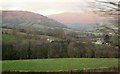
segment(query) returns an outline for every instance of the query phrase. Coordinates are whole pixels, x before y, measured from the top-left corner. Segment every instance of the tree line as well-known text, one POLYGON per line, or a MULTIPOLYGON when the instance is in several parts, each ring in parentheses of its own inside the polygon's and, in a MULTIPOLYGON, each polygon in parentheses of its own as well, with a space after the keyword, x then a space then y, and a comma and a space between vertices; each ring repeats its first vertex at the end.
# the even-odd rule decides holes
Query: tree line
POLYGON ((49 43, 51 42, 39 42, 41 41, 37 42, 36 40, 17 40, 17 41, 10 43, 12 42, 8 43, 4 42, 2 44, 2 59, 5 60, 10 60, 27 59, 39 59, 56 58, 111 58, 115 57, 114 58, 118 57, 118 48, 112 47, 113 46, 103 45, 98 45, 90 43, 85 43, 73 41, 56 41, 49 43))

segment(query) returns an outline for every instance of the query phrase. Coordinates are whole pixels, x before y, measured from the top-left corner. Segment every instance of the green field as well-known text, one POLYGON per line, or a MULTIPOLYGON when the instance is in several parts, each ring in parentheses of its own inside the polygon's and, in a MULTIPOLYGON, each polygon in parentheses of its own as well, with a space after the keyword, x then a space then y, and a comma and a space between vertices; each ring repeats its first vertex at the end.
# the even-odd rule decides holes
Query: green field
POLYGON ((102 68, 117 67, 118 65, 118 59, 112 58, 98 58, 100 59, 96 58, 63 58, 63 59, 61 58, 59 59, 39 59, 23 60, 7 60, 2 62, 2 67, 3 71, 31 71, 35 72, 33 71, 40 72, 50 72, 55 71, 53 72, 62 71, 78 70, 87 69, 93 69, 102 68))
POLYGON ((10 42, 14 40, 13 39, 14 37, 10 35, 6 34, 2 34, 2 40, 6 42, 10 42))

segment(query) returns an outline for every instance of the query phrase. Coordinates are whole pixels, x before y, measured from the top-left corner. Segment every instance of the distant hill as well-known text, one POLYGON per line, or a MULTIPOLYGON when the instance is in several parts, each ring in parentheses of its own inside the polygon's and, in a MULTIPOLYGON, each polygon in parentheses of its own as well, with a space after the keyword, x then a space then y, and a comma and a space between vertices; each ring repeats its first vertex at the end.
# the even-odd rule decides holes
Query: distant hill
POLYGON ((95 18, 99 18, 98 15, 97 15, 92 12, 83 12, 85 13, 81 12, 65 12, 63 13, 55 14, 49 15, 47 16, 58 21, 62 23, 68 25, 66 24, 70 25, 68 24, 79 23, 92 23, 96 21, 97 20, 99 20, 95 18))
POLYGON ((88 30, 93 29, 93 27, 94 27, 96 23, 102 21, 100 18, 101 18, 101 17, 97 15, 92 12, 83 12, 85 13, 81 12, 67 12, 63 13, 57 14, 48 15, 48 17, 49 17, 60 22, 64 24, 70 28, 78 30, 86 30, 90 29, 88 30))
MULTIPOLYGON (((3 12, 2 10, 2 22, 3 26, 16 27, 26 28, 33 27, 38 29, 43 28, 68 28, 66 26, 61 23, 58 22, 45 16, 35 13, 26 11, 18 11, 16 10, 12 11, 8 10, 4 10, 3 12)), ((1 12, 0 14, 1 16, 1 12)))

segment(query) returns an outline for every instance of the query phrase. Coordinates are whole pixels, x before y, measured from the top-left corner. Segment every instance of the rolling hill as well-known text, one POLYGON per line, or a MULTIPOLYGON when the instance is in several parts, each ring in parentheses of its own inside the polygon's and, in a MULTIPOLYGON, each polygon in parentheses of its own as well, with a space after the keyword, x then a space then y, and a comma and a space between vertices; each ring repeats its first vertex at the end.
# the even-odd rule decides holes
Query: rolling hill
MULTIPOLYGON (((35 13, 27 11, 20 11, 16 10, 12 11, 8 10, 9 11, 3 10, 2 13, 2 22, 3 26, 13 27, 26 28, 24 29, 32 27, 39 29, 42 28, 68 28, 66 26, 54 20, 42 15, 35 13)), ((0 14, 1 16, 1 12, 0 14)))

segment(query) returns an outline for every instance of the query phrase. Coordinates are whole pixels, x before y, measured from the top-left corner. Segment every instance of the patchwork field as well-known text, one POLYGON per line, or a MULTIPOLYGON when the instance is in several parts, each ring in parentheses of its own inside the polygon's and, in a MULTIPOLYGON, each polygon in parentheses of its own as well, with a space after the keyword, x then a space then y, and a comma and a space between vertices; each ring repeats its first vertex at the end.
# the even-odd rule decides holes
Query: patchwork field
POLYGON ((117 67, 118 65, 118 59, 112 58, 57 58, 55 59, 39 59, 23 60, 6 60, 2 61, 2 70, 5 71, 18 71, 29 72, 33 71, 31 72, 51 72, 55 71, 53 72, 64 71, 78 70, 89 69, 97 69, 102 68, 117 67))

